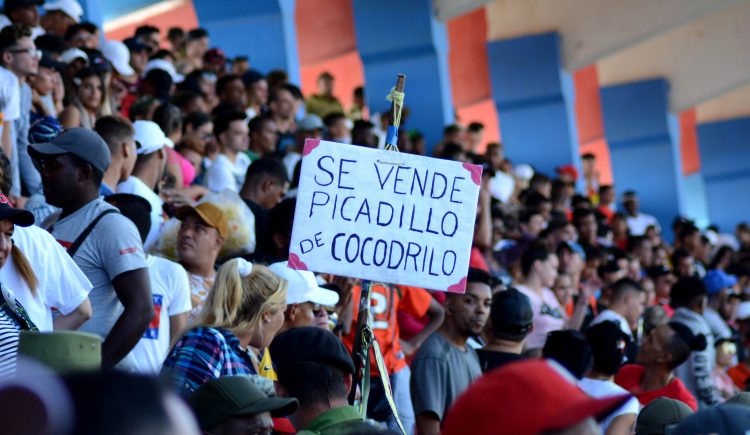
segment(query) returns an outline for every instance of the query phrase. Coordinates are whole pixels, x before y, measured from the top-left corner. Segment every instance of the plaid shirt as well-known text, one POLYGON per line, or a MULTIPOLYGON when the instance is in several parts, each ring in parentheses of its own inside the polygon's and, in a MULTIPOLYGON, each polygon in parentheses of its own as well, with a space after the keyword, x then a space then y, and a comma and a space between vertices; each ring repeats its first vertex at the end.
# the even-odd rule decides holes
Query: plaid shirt
POLYGON ((163 364, 162 374, 169 377, 172 385, 180 396, 187 398, 199 387, 209 381, 224 376, 233 375, 256 374, 251 357, 248 353, 240 348, 240 342, 230 330, 206 327, 198 327, 190 330, 178 341, 163 364))

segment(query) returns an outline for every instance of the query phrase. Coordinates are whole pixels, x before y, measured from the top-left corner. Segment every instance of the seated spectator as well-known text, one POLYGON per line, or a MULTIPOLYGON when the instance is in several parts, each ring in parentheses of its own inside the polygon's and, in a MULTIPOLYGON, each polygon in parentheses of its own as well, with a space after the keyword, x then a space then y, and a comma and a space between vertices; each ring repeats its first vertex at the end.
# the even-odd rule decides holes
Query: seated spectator
POLYGON ((249 378, 241 376, 226 376, 208 382, 197 389, 189 399, 190 405, 197 418, 200 428, 204 431, 213 435, 224 435, 269 433, 273 428, 273 422, 272 417, 284 417, 296 411, 300 405, 295 398, 287 398, 269 397, 254 384, 249 378))
POLYGON ((533 311, 533 328, 527 340, 526 346, 527 350, 538 350, 543 347, 548 333, 552 331, 563 329, 566 320, 564 312, 551 289, 554 284, 557 273, 558 260, 556 254, 548 252, 544 247, 535 247, 526 251, 521 258, 521 271, 524 279, 514 287, 530 299, 533 311))
POLYGON ((268 219, 269 211, 281 202, 289 187, 286 171, 281 161, 270 157, 265 157, 255 161, 248 167, 244 182, 241 186, 240 196, 251 211, 255 218, 256 245, 254 258, 260 258, 271 254, 273 250, 272 241, 268 229, 269 223, 268 219))
POLYGON ((645 269, 646 275, 654 284, 655 304, 663 308, 669 317, 673 316, 674 310, 669 305, 669 296, 671 288, 675 281, 675 278, 671 271, 666 267, 662 265, 656 265, 645 269))
POLYGON ((672 288, 670 296, 671 306, 676 309, 671 321, 681 324, 690 329, 694 335, 703 335, 707 344, 703 349, 698 349, 690 355, 688 360, 675 370, 675 375, 679 377, 698 400, 699 408, 718 404, 718 396, 711 376, 715 362, 714 336, 709 325, 703 316, 706 305, 707 290, 705 284, 700 278, 694 277, 680 278, 672 288))
POLYGON ((343 106, 333 94, 334 84, 334 78, 329 72, 325 71, 319 75, 317 82, 318 93, 311 96, 306 100, 305 105, 308 113, 324 118, 331 113, 344 113, 343 106))
POLYGON ((77 72, 73 81, 75 94, 71 104, 65 107, 59 117, 61 122, 66 129, 77 127, 81 127, 89 129, 93 129, 95 125, 97 118, 104 115, 109 115, 103 109, 104 102, 107 101, 107 94, 102 77, 94 70, 90 68, 85 68, 77 72))
MULTIPOLYGON (((631 338, 617 323, 607 320, 592 326, 586 331, 586 339, 591 349, 593 357, 593 366, 591 372, 578 383, 579 387, 591 397, 600 398, 618 396, 629 393, 614 382, 614 378, 621 365, 631 338)), ((603 420, 600 424, 602 432, 609 435, 630 435, 641 405, 636 398, 632 397, 603 420)))
POLYGON ((727 322, 722 315, 729 300, 730 295, 734 293, 733 287, 737 284, 737 278, 721 270, 712 270, 707 273, 703 279, 708 293, 708 302, 703 314, 703 316, 708 323, 716 340, 724 338, 729 338, 734 335, 727 322))
POLYGON ((652 226, 656 227, 657 231, 661 231, 658 220, 653 216, 644 213, 640 213, 640 205, 639 198, 636 192, 632 191, 626 191, 623 195, 622 200, 622 204, 627 216, 627 223, 630 235, 633 236, 641 236, 645 234, 647 227, 652 226))
POLYGON ((339 302, 339 295, 335 292, 319 287, 314 274, 308 271, 290 269, 286 261, 270 264, 269 269, 275 274, 288 282, 285 319, 282 331, 296 327, 313 326, 329 329, 327 307, 333 307, 339 302))
POLYGON ((635 427, 635 435, 669 435, 671 432, 684 418, 693 414, 693 410, 684 403, 678 400, 665 397, 659 397, 654 400, 643 408, 638 415, 635 427))
POLYGON ((178 394, 187 399, 198 387, 220 376, 258 374, 258 358, 252 349, 266 349, 283 324, 286 305, 287 282, 273 274, 267 267, 250 263, 242 259, 233 259, 224 264, 219 270, 215 283, 203 309, 192 327, 179 339, 170 352, 163 365, 162 374, 168 376, 178 394))
POLYGON ((144 248, 147 252, 158 240, 161 226, 165 219, 163 208, 164 202, 155 190, 164 173, 167 163, 166 147, 169 141, 157 124, 152 121, 145 121, 139 120, 133 124, 135 132, 136 152, 137 157, 132 174, 124 181, 118 184, 116 192, 137 195, 149 201, 151 212, 151 221, 150 230, 144 244, 144 248))
POLYGON ((739 434, 750 430, 750 409, 746 406, 735 404, 727 404, 721 406, 713 407, 702 410, 691 416, 686 417, 670 434, 674 435, 717 434, 739 434))
POLYGON ((667 397, 679 400, 687 404, 694 411, 698 409, 698 403, 694 395, 686 387, 682 380, 674 376, 674 370, 688 360, 693 352, 705 349, 706 343, 705 336, 695 334, 687 327, 680 323, 670 322, 654 329, 645 337, 640 347, 636 364, 624 365, 615 377, 615 382, 637 397, 641 405, 646 405, 658 397, 667 397))
POLYGON ((426 435, 439 434, 441 425, 449 407, 482 373, 478 358, 475 351, 467 345, 469 337, 480 334, 489 316, 492 295, 488 274, 474 269, 470 269, 465 294, 448 293, 445 303, 445 318, 439 330, 430 335, 422 345, 412 363, 412 398, 418 433, 426 435))
POLYGON ((530 435, 543 433, 589 435, 601 433, 596 421, 602 421, 629 399, 628 394, 598 399, 592 398, 582 392, 571 380, 569 374, 553 363, 536 360, 530 360, 507 365, 481 378, 458 399, 449 413, 442 431, 444 435, 480 434, 511 435, 530 435))
POLYGON ((270 116, 260 115, 250 120, 248 124, 249 134, 250 139, 249 146, 247 153, 251 161, 257 160, 265 156, 269 156, 276 151, 276 147, 277 137, 276 133, 277 129, 274 121, 270 116))
POLYGON ((639 283, 628 278, 624 278, 617 281, 613 286, 611 292, 611 298, 609 308, 601 312, 591 323, 592 326, 605 321, 611 321, 617 324, 623 332, 632 340, 634 336, 633 330, 637 332, 638 322, 643 313, 646 302, 646 294, 643 288, 639 283))
POLYGON ((714 384, 721 397, 722 403, 733 397, 741 391, 735 385, 731 377, 727 374, 727 370, 732 366, 732 362, 737 353, 737 347, 732 338, 722 338, 717 340, 715 345, 716 351, 716 359, 714 371, 712 374, 714 384))
POLYGON ((567 330, 550 331, 541 354, 542 358, 550 360, 555 362, 567 370, 575 379, 580 380, 584 378, 591 370, 593 366, 593 358, 590 346, 583 335, 578 330, 567 330))
POLYGON ((492 338, 483 348, 477 351, 482 369, 485 373, 493 369, 514 361, 523 359, 522 354, 526 338, 533 328, 533 313, 530 300, 524 294, 513 288, 493 294, 489 325, 491 326, 492 338))
POLYGON ((339 112, 335 112, 329 114, 323 118, 323 122, 326 127, 327 132, 326 136, 326 140, 346 144, 351 144, 351 136, 349 128, 348 121, 343 113, 339 112))
POLYGON ((105 116, 97 119, 94 129, 105 141, 110 151, 111 161, 109 166, 104 174, 100 190, 101 195, 105 197, 112 194, 119 184, 127 180, 133 172, 136 160, 136 155, 135 130, 132 123, 124 118, 116 116, 105 116))
POLYGON ((210 203, 201 203, 194 207, 186 206, 177 209, 175 215, 181 222, 177 237, 177 253, 180 263, 188 273, 190 287, 192 308, 189 321, 193 322, 198 316, 209 293, 209 289, 213 286, 216 273, 215 268, 217 259, 228 233, 228 227, 226 219, 221 209, 210 203))
POLYGON ((275 384, 279 397, 295 397, 299 402, 299 408, 288 417, 299 433, 342 434, 381 433, 364 421, 357 410, 348 404, 347 397, 352 386, 354 367, 351 357, 345 347, 331 332, 315 327, 302 327, 288 330, 278 335, 271 344, 270 350, 279 380, 275 384))
POLYGON ((248 128, 245 122, 245 114, 240 112, 227 113, 216 119, 214 126, 214 135, 219 144, 220 152, 206 172, 205 181, 209 190, 217 192, 227 189, 238 193, 244 182, 246 173, 251 161, 246 154, 248 147, 248 128))
POLYGON ((140 238, 133 223, 119 214, 113 206, 105 203, 99 195, 103 174, 110 163, 109 149, 103 139, 94 131, 81 128, 71 128, 48 143, 30 145, 30 152, 40 170, 45 196, 50 205, 60 207, 62 212, 51 215, 43 225, 62 244, 94 287, 89 294, 93 311, 93 317, 81 327, 81 331, 97 334, 104 340, 102 346, 102 368, 110 368, 122 362, 120 368, 132 368, 132 361, 126 357, 145 331, 154 314, 148 271, 140 238))
MULTIPOLYGON (((178 264, 163 258, 146 254, 146 262, 148 266, 155 314, 148 328, 131 353, 136 371, 145 374, 157 374, 169 350, 170 345, 180 336, 187 326, 188 313, 191 309, 189 282, 185 270, 178 264)), ((135 224, 143 241, 145 241, 151 226, 150 205, 147 200, 137 195, 125 194, 117 194, 107 197, 106 201, 118 208, 121 213, 135 224)))

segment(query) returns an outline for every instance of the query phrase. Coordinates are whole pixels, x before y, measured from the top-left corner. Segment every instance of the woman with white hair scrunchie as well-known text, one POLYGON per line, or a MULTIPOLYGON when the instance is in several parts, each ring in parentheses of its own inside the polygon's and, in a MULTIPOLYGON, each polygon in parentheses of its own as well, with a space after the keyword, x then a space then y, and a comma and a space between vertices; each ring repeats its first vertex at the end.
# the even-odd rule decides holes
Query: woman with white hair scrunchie
POLYGON ((201 313, 194 324, 177 342, 170 352, 163 365, 162 374, 170 378, 171 383, 180 396, 187 398, 202 384, 219 377, 231 375, 254 375, 258 373, 257 360, 253 357, 251 348, 260 349, 266 348, 283 324, 286 307, 287 282, 271 272, 267 267, 253 264, 239 258, 228 261, 221 267, 201 313))

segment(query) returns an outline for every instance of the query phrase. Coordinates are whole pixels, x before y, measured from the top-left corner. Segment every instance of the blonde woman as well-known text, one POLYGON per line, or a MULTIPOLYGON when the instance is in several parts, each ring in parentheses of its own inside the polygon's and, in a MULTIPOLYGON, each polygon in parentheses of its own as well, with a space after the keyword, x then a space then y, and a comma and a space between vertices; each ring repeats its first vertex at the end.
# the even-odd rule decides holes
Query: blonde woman
POLYGON ((283 324, 286 307, 287 282, 274 274, 266 266, 254 265, 242 259, 232 259, 221 267, 201 313, 193 326, 179 339, 163 364, 162 373, 170 378, 172 384, 181 396, 188 397, 202 384, 222 376, 258 374, 257 360, 251 348, 266 349, 283 324))

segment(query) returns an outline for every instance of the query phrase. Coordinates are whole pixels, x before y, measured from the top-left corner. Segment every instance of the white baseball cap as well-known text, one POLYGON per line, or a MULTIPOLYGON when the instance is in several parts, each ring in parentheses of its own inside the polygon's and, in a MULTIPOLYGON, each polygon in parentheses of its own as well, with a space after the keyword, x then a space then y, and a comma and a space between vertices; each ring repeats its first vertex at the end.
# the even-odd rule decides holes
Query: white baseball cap
POLYGON ((154 69, 159 69, 164 71, 170 74, 174 83, 180 83, 185 80, 185 75, 178 74, 173 64, 167 60, 163 59, 152 59, 147 63, 145 68, 144 73, 145 74, 154 69))
POLYGON ((160 127, 154 121, 139 120, 134 122, 135 135, 134 137, 137 146, 136 153, 138 155, 150 154, 154 152, 158 151, 166 146, 172 146, 173 142, 167 138, 160 127))
POLYGON ((297 304, 306 302, 310 302, 326 306, 334 306, 339 302, 339 297, 336 292, 319 287, 315 276, 312 272, 308 271, 297 270, 289 268, 287 262, 277 262, 269 266, 271 272, 288 281, 287 300, 287 304, 297 304))
POLYGON ((744 301, 746 302, 741 302, 738 306, 736 314, 736 318, 739 320, 745 320, 749 318, 750 318, 750 301, 744 301))
POLYGON ((123 42, 114 40, 109 40, 100 44, 99 48, 103 55, 112 65, 116 71, 118 73, 123 76, 132 76, 135 72, 130 64, 130 52, 126 45, 123 42))
POLYGON ((81 19, 83 15, 83 10, 80 4, 75 0, 57 0, 44 4, 45 11, 51 11, 55 10, 60 11, 64 13, 73 19, 75 23, 80 23, 81 19))
POLYGON ((89 58, 87 54, 82 50, 78 48, 71 48, 62 53, 61 57, 61 61, 67 64, 69 64, 76 59, 83 59, 87 65, 89 62, 89 58))

